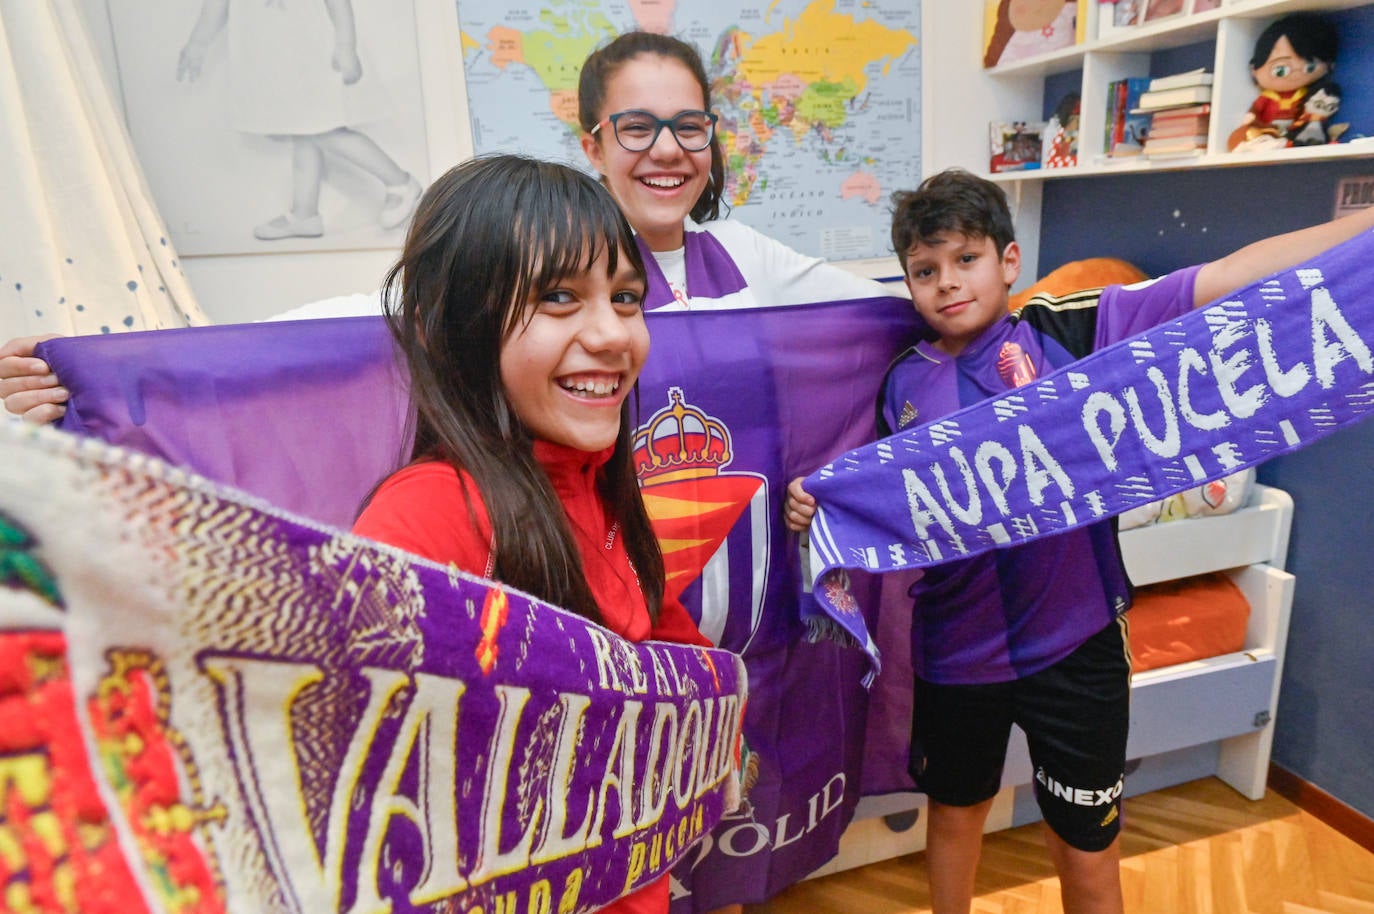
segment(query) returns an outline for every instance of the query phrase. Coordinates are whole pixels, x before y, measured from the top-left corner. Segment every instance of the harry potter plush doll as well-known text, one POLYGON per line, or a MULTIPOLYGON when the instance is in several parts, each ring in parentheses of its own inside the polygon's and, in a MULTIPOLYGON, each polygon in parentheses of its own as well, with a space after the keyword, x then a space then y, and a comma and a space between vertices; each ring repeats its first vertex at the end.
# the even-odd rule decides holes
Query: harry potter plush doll
POLYGON ((1312 85, 1327 75, 1334 67, 1338 46, 1338 38, 1334 26, 1321 15, 1310 13, 1294 13, 1275 21, 1262 32, 1258 39, 1250 62, 1252 77, 1261 91, 1239 128, 1228 137, 1228 149, 1239 150, 1280 147, 1288 144, 1287 131, 1301 112, 1312 85))
POLYGON ((1302 110, 1292 123, 1287 132, 1289 144, 1295 146, 1318 145, 1336 142, 1349 126, 1348 124, 1331 124, 1330 120, 1340 108, 1341 94, 1339 86, 1328 77, 1311 84, 1308 94, 1304 100, 1302 110))

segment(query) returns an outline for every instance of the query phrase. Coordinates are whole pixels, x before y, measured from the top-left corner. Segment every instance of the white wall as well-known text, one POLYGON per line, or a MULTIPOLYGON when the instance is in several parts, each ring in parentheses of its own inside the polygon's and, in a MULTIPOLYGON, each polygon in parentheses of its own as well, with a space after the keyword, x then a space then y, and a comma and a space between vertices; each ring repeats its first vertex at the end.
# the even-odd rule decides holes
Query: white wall
MULTIPOLYGON (((323 251, 182 257, 182 267, 204 311, 218 323, 258 320, 314 299, 374 291, 399 252, 397 248, 371 250, 323 251)), ((976 59, 980 25, 975 5, 943 0, 922 0, 923 74, 935 74, 935 81, 924 79, 922 160, 926 171, 954 162, 977 169, 986 158, 985 141, 976 151, 969 148, 966 131, 931 130, 931 116, 946 124, 949 116, 964 118, 968 109, 989 110, 992 105, 968 105, 966 91, 954 97, 932 93, 950 85, 946 76, 976 59), (960 35, 955 41, 946 40, 946 32, 960 35)), ((436 175, 472 154, 472 148, 460 49, 450 43, 459 34, 455 0, 415 0, 418 31, 418 47, 431 174, 436 175)), ((81 0, 108 73, 117 68, 106 0, 81 0)), ((847 266, 867 276, 889 277, 898 273, 895 257, 888 262, 869 261, 847 266)), ((1018 234, 1030 240, 1032 228, 1018 225, 1018 234)), ((1028 185, 1035 189, 1034 213, 1038 224, 1038 185, 1028 185)), ((965 90, 976 80, 958 78, 965 90)), ((1034 263, 1034 243, 1028 251, 1034 263)))
MULTIPOLYGON (((921 7, 924 44, 922 65, 923 111, 923 167, 927 175, 955 166, 986 174, 990 155, 988 135, 992 112, 1022 110, 1038 114, 1043 104, 1039 80, 988 76, 982 69, 983 5, 965 0, 923 0, 921 7)), ((1028 285, 1038 276, 1041 198, 1042 181, 1035 180, 1004 183, 1013 216, 1016 235, 1022 252, 1023 268, 1018 288, 1028 285)))

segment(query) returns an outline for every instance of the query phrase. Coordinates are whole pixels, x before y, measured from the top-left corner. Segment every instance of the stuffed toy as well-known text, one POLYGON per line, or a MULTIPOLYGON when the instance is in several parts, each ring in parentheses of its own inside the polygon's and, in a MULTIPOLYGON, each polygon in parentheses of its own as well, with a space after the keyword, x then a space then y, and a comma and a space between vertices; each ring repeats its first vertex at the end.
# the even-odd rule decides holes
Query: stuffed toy
POLYGON ((1341 93, 1338 85, 1327 76, 1309 86, 1309 93, 1303 102, 1302 110, 1290 126, 1286 135, 1290 145, 1295 146, 1319 145, 1336 142, 1348 127, 1349 123, 1333 124, 1329 122, 1340 107, 1341 93))
MULTIPOLYGON (((1316 84, 1333 70, 1338 50, 1338 38, 1335 28, 1328 19, 1316 13, 1293 13, 1271 23, 1258 37, 1250 63, 1252 78, 1261 91, 1239 126, 1228 138, 1228 150, 1248 151, 1289 146, 1288 131, 1303 111, 1304 103, 1316 84)), ((1327 105, 1333 95, 1338 99, 1338 93, 1328 92, 1327 105)))
POLYGON ((1041 160, 1044 168, 1056 168, 1069 167, 1077 164, 1077 152, 1080 111, 1080 97, 1078 93, 1068 93, 1060 101, 1045 127, 1041 160))
POLYGON ((1088 289, 1098 288, 1114 284, 1126 284, 1149 278, 1141 270, 1124 260, 1108 257, 1099 257, 1069 262, 1049 273, 1024 290, 1009 296, 1009 309, 1013 311, 1021 307, 1031 296, 1042 293, 1057 296, 1088 289))

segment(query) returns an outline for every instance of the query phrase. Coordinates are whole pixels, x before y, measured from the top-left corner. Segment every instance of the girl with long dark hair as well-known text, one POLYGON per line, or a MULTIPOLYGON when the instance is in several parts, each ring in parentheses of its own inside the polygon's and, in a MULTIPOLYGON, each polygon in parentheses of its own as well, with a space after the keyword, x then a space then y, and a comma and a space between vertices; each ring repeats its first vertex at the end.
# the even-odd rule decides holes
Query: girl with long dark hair
MULTIPOLYGON (((631 457, 630 395, 648 351, 648 335, 642 312, 643 264, 629 228, 610 196, 592 179, 568 167, 511 156, 466 161, 437 180, 421 199, 399 261, 386 278, 383 297, 389 326, 407 365, 416 436, 409 464, 382 482, 359 517, 354 532, 475 574, 492 578, 585 616, 632 641, 650 639, 708 645, 679 603, 665 600, 663 560, 637 487, 631 457)), ((604 909, 622 914, 668 911, 666 877, 604 909)))

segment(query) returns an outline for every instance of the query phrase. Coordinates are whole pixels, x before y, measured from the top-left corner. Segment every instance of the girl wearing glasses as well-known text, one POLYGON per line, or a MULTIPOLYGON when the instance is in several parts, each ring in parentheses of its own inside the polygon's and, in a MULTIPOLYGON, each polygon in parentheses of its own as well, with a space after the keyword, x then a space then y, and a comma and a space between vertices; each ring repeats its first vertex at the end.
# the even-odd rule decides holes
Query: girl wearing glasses
MULTIPOLYGON (((724 161, 704 65, 693 47, 673 37, 645 32, 625 33, 587 57, 580 74, 578 98, 583 150, 633 228, 646 270, 645 310, 738 309, 890 295, 881 285, 800 253, 736 220, 723 219, 724 161)), ((740 905, 729 905, 712 914, 740 912, 740 905)))
POLYGON ((583 150, 635 230, 645 259, 649 282, 645 310, 668 310, 744 308, 889 295, 879 284, 801 254, 739 222, 720 219, 725 176, 724 165, 704 67, 696 50, 676 38, 647 32, 626 32, 589 56, 581 70, 578 101, 583 150))

